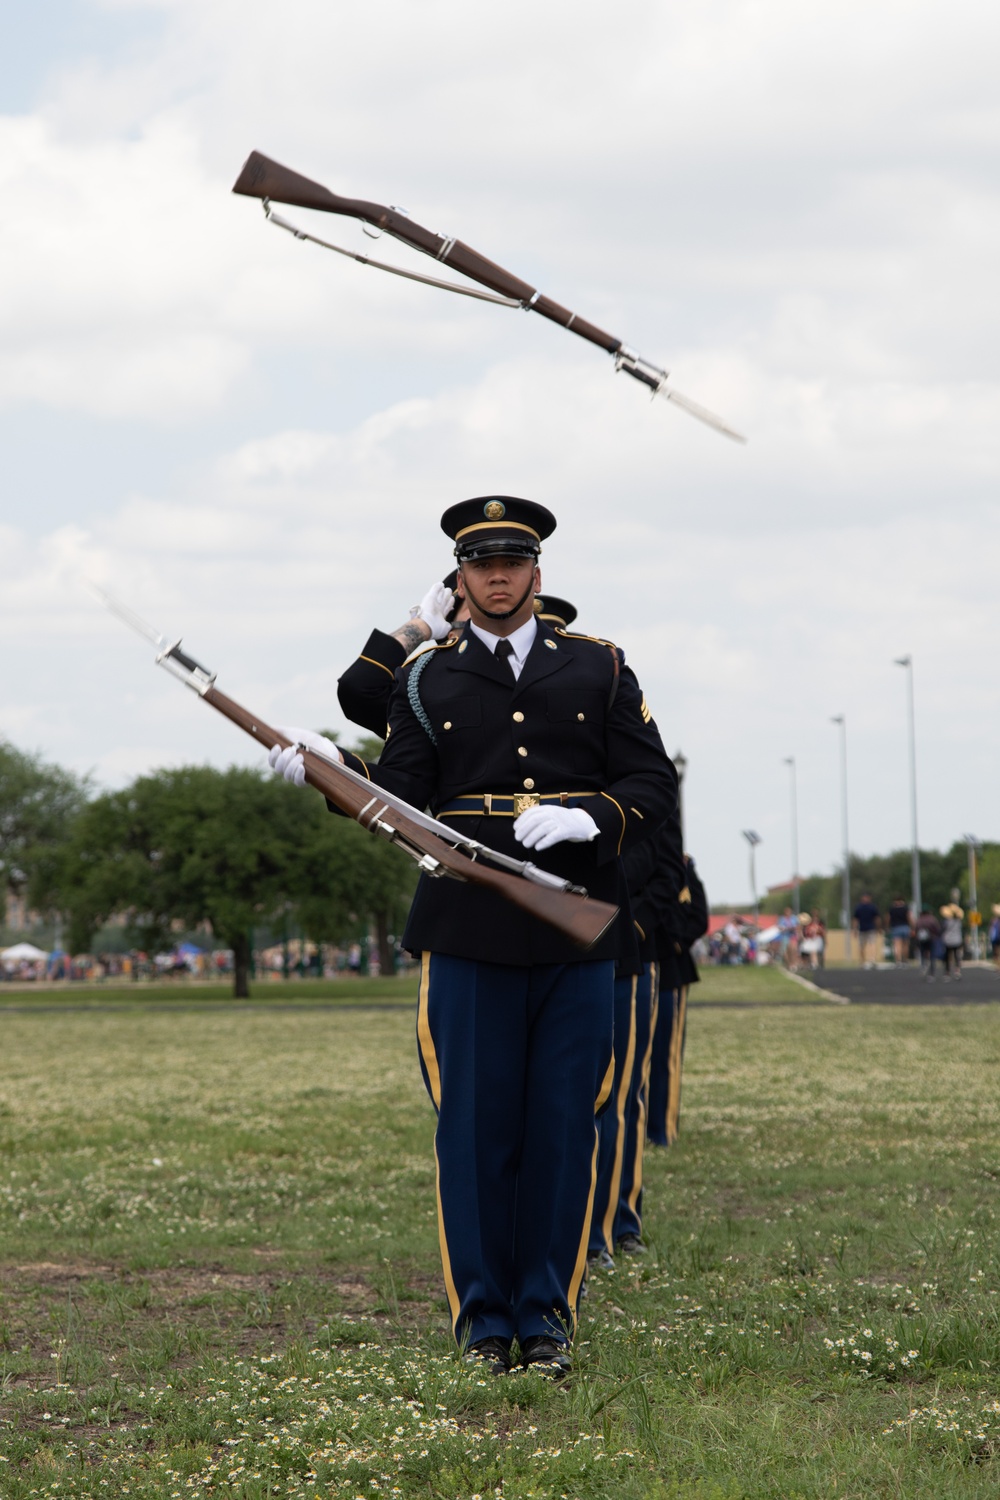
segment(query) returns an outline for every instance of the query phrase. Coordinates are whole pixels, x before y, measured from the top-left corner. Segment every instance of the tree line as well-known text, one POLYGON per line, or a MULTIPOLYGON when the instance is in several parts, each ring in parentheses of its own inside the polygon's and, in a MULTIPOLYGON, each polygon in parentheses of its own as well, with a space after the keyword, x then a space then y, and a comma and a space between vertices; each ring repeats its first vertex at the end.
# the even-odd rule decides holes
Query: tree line
MULTIPOLYGON (((909 848, 864 858, 851 854, 849 864, 852 912, 862 893, 869 893, 884 915, 893 899, 910 900, 912 856, 909 848)), ((924 903, 933 913, 950 900, 952 889, 959 888, 962 903, 967 913, 971 907, 968 847, 964 840, 958 840, 946 851, 920 850, 921 889, 924 903)), ((800 882, 800 908, 814 913, 820 913, 829 925, 839 925, 842 900, 842 867, 829 876, 813 874, 800 882)), ((985 914, 983 926, 988 926, 993 904, 1000 903, 1000 843, 985 842, 977 858, 978 911, 985 914)), ((777 915, 791 902, 791 889, 769 892, 761 902, 761 911, 777 915)))
POLYGON ((125 916, 127 939, 149 953, 168 946, 177 922, 190 929, 207 922, 220 945, 234 951, 234 996, 248 996, 253 930, 262 926, 294 924, 310 941, 335 943, 375 927, 384 973, 393 970, 391 933, 400 932, 416 881, 415 867, 404 856, 345 817, 331 815, 321 797, 298 790, 265 771, 188 766, 139 776, 121 791, 99 792, 85 779, 0 740, 0 883, 38 911, 61 919, 71 952, 89 951, 96 933, 112 918, 125 916))

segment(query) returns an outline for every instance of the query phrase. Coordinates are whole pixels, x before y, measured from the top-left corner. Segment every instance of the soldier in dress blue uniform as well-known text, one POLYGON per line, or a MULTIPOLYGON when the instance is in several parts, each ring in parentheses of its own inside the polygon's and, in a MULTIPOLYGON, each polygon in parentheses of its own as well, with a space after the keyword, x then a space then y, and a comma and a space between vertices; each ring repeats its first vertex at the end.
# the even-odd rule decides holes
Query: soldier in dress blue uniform
MULTIPOLYGON (((397 673, 385 750, 374 767, 346 752, 343 762, 404 799, 505 853, 525 857, 622 908, 620 918, 586 954, 555 930, 480 887, 421 876, 402 942, 421 958, 417 1037, 425 1082, 438 1114, 436 1137, 440 1248, 455 1338, 499 1373, 511 1367, 515 1339, 524 1364, 565 1371, 585 1266, 597 1157, 596 1117, 611 1089, 614 965, 635 958, 635 943, 620 857, 676 811, 677 779, 637 683, 617 646, 550 627, 534 614, 540 544, 556 527, 545 507, 510 496, 487 496, 453 505, 441 520, 459 561, 458 593, 469 603, 470 621, 461 635, 419 655, 397 673)), ((293 748, 272 754, 272 764, 290 779, 301 779, 301 759, 293 748)))
POLYGON ((705 889, 696 871, 693 858, 685 853, 683 884, 676 898, 669 904, 657 933, 657 945, 661 968, 660 1000, 653 1042, 649 1088, 648 1137, 655 1145, 673 1145, 679 1131, 682 1068, 686 1030, 687 1004, 690 984, 699 982, 698 969, 690 953, 691 945, 708 929, 708 905, 705 889))
POLYGON ((642 1227, 643 1161, 646 1136, 648 1091, 653 1042, 657 1021, 659 986, 657 930, 680 891, 684 870, 679 818, 674 815, 650 838, 632 847, 623 860, 633 919, 639 943, 638 972, 631 972, 628 965, 619 965, 615 981, 614 1020, 614 1077, 610 1104, 600 1117, 598 1170, 587 1263, 593 1269, 610 1269, 615 1249, 630 1254, 643 1254, 642 1227))

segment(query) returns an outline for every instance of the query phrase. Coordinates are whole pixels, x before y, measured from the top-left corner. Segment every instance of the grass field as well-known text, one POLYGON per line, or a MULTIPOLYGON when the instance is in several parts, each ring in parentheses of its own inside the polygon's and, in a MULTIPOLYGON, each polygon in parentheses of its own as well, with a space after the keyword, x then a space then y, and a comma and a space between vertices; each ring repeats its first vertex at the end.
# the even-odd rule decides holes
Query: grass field
POLYGON ((296 1006, 343 1004, 351 1005, 404 1004, 415 1002, 418 981, 414 974, 375 979, 345 978, 315 980, 260 978, 252 982, 250 1000, 233 1000, 231 977, 202 981, 195 978, 134 981, 118 978, 94 984, 78 982, 37 983, 0 984, 0 1009, 31 1006, 80 1008, 85 1007, 175 1005, 179 1007, 209 1003, 225 1006, 270 1005, 280 1001, 296 1006))
POLYGON ((558 1387, 533 1374, 485 1380, 454 1358, 439 1275, 431 1150, 433 1115, 418 1079, 411 1016, 400 1010, 198 1006, 0 1006, 0 1496, 260 1497, 654 1497, 658 1500, 866 1500, 870 1497, 992 1497, 1000 1490, 1000 1265, 998 1246, 1000 1008, 833 1007, 780 976, 732 970, 708 975, 690 1017, 681 1141, 647 1160, 649 1256, 594 1279, 583 1310, 574 1378, 558 1387))

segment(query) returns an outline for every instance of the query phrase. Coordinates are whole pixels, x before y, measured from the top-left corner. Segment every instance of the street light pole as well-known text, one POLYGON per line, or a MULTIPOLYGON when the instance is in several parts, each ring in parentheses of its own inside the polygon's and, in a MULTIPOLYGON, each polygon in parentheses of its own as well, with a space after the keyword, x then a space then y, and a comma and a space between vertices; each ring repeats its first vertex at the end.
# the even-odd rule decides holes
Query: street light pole
POLYGON ((980 959, 980 915, 978 909, 977 870, 977 854, 982 848, 982 843, 973 835, 965 833, 964 838, 968 847, 969 883, 970 924, 972 931, 972 946, 974 959, 980 959))
POLYGON ((762 841, 760 835, 752 830, 744 830, 742 835, 749 845, 750 882, 753 900, 755 952, 757 945, 757 940, 759 933, 759 919, 758 900, 755 869, 755 849, 762 841))
POLYGON ((680 824, 682 847, 686 847, 683 792, 684 781, 688 763, 687 759, 679 748, 673 758, 678 780, 678 813, 680 824))
POLYGON ((844 931, 845 956, 849 961, 851 957, 851 916, 850 859, 848 821, 847 770, 846 715, 840 715, 831 717, 831 722, 840 727, 840 780, 843 864, 842 881, 842 923, 844 931))
POLYGON ((893 660, 895 664, 905 668, 907 672, 911 809, 912 914, 915 920, 922 909, 921 875, 918 838, 914 695, 912 655, 907 655, 893 660))
POLYGON ((800 914, 800 886, 798 840, 797 793, 796 764, 794 757, 786 757, 784 763, 790 768, 791 778, 791 824, 792 870, 794 910, 797 919, 800 914))

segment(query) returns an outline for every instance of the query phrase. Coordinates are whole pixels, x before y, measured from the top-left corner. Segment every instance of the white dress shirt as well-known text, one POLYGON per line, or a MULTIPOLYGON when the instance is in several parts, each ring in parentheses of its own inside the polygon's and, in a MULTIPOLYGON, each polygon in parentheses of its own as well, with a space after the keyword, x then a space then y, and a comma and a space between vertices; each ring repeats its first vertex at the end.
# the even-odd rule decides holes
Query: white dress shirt
POLYGON ((506 638, 492 634, 470 621, 469 627, 490 651, 495 654, 497 644, 502 639, 507 639, 512 647, 512 654, 509 659, 515 678, 519 678, 520 674, 535 638, 537 631, 537 621, 533 615, 520 627, 506 638))

